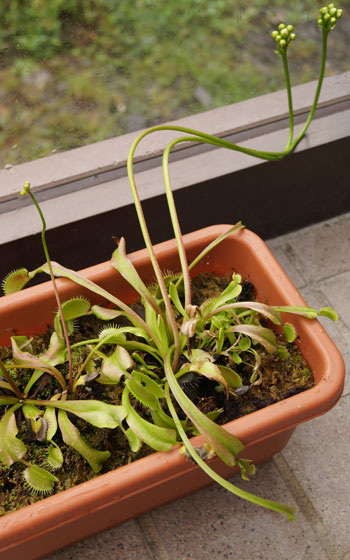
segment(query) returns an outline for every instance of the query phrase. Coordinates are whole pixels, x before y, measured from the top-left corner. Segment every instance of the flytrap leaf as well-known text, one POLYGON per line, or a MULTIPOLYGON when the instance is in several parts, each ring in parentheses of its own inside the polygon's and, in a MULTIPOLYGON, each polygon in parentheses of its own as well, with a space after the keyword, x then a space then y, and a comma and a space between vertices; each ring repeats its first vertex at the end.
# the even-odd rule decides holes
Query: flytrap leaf
POLYGON ((327 317, 332 320, 335 321, 339 320, 338 319, 338 314, 335 309, 334 309, 330 307, 322 307, 319 312, 319 315, 327 317))
MULTIPOLYGON (((173 430, 176 430, 176 426, 174 421, 172 417, 168 416, 164 411, 160 405, 160 403, 158 403, 158 408, 155 410, 151 410, 151 413, 152 419, 155 425, 165 428, 169 428, 173 430)), ((181 422, 183 426, 184 429, 186 429, 187 420, 182 420, 181 422)))
POLYGON ((176 308, 182 316, 186 318, 186 319, 190 319, 188 315, 185 311, 179 297, 178 291, 175 285, 171 282, 170 281, 169 288, 169 294, 172 301, 176 308))
POLYGON ((44 404, 57 409, 69 412, 81 418, 97 428, 114 428, 118 427, 126 416, 126 410, 121 406, 112 405, 96 400, 77 400, 73 401, 38 401, 38 404, 44 404))
POLYGON ((53 474, 42 468, 36 465, 30 464, 28 468, 23 472, 24 479, 33 492, 38 494, 42 494, 46 495, 51 493, 53 490, 55 482, 58 482, 58 479, 53 474))
POLYGON ((221 385, 225 387, 228 396, 228 384, 225 376, 221 372, 220 368, 215 364, 211 362, 207 361, 206 362, 198 363, 191 364, 190 370, 200 374, 206 377, 211 380, 215 381, 221 385))
POLYGON ((42 411, 34 405, 30 404, 24 404, 22 407, 22 411, 27 423, 27 433, 32 440, 36 440, 42 442, 46 441, 46 437, 48 426, 48 424, 45 418, 43 418, 43 411, 42 411))
MULTIPOLYGON (((58 427, 56 413, 56 409, 47 404, 45 408, 44 417, 48 424, 48 429, 46 435, 46 440, 51 441, 56 433, 58 427)), ((55 401, 59 399, 59 394, 52 396, 51 401, 55 401)))
POLYGON ((125 315, 123 312, 113 309, 107 308, 97 305, 92 305, 91 310, 92 314, 94 315, 98 318, 105 321, 110 321, 115 319, 120 316, 125 315))
MULTIPOLYGON (((83 298, 73 298, 62 303, 62 308, 64 319, 70 327, 69 331, 72 331, 73 325, 72 321, 87 314, 90 310, 90 305, 89 301, 83 298)), ((58 310, 55 315, 54 322, 54 327, 56 332, 60 338, 64 338, 64 335, 61 322, 60 312, 58 310)))
POLYGON ((21 440, 17 438, 18 430, 15 415, 15 411, 22 406, 21 403, 17 403, 8 410, 3 416, 0 422, 0 459, 5 465, 10 466, 15 462, 23 458, 27 451, 27 447, 21 440))
POLYGON ((302 306, 273 306, 273 309, 279 312, 284 312, 293 314, 300 315, 308 319, 314 319, 317 317, 318 313, 316 309, 302 306))
POLYGON ((3 389, 12 393, 14 393, 15 392, 13 388, 9 383, 0 379, 0 390, 3 389))
MULTIPOLYGON (((53 272, 56 277, 63 277, 68 278, 77 284, 101 296, 123 310, 125 315, 134 325, 141 326, 147 330, 147 326, 141 318, 127 305, 116 297, 109 293, 109 292, 83 276, 77 272, 67 268, 51 260, 51 264, 53 272)), ((44 272, 49 275, 50 273, 47 263, 45 263, 35 270, 29 273, 30 278, 32 278, 39 272, 44 272)))
POLYGON ((152 410, 156 410, 159 408, 159 404, 158 399, 165 398, 164 392, 159 384, 155 381, 151 379, 146 375, 135 370, 132 373, 132 379, 128 379, 126 382, 126 385, 135 398, 140 402, 152 410))
POLYGON ((8 274, 4 279, 2 283, 3 290, 6 296, 7 295, 20 291, 29 282, 31 278, 27 269, 23 268, 12 271, 8 274))
POLYGON ((269 353, 274 353, 276 349, 277 345, 276 338, 272 330, 264 327, 253 325, 239 324, 241 325, 234 325, 229 329, 234 332, 239 332, 246 335, 255 340, 264 346, 269 353))
POLYGON ((58 445, 54 442, 51 442, 51 443, 48 448, 48 452, 47 461, 49 467, 54 470, 60 469, 62 466, 64 461, 62 452, 58 445))
POLYGON ((41 360, 42 360, 48 363, 52 366, 57 366, 55 365, 63 364, 66 360, 66 343, 63 337, 59 336, 55 330, 51 336, 49 346, 47 350, 41 356, 41 360))
POLYGON ((236 308, 249 309, 255 311, 269 319, 273 324, 280 325, 282 324, 280 313, 274 308, 266 304, 258 302, 243 301, 241 302, 237 302, 230 305, 230 308, 236 308))
POLYGON ((220 365, 216 367, 218 367, 222 376, 224 377, 229 387, 234 389, 238 388, 242 386, 242 380, 239 374, 237 373, 232 369, 226 366, 222 366, 220 365))
POLYGON ((127 437, 130 448, 133 453, 135 453, 139 451, 141 447, 142 443, 141 441, 136 434, 131 428, 128 428, 125 432, 126 437, 127 437))
POLYGON ((216 424, 201 412, 192 402, 181 389, 171 368, 170 353, 167 353, 165 360, 165 371, 168 383, 172 393, 180 406, 185 413, 190 419, 204 438, 207 443, 213 448, 215 452, 222 461, 229 466, 234 466, 236 461, 236 456, 245 448, 238 438, 229 433, 220 426, 216 424))
POLYGON ((122 397, 122 404, 127 411, 126 421, 129 426, 137 436, 141 440, 152 448, 158 451, 170 451, 174 446, 178 444, 176 440, 176 434, 175 430, 169 429, 154 425, 138 415, 132 406, 129 399, 129 390, 125 387, 122 397))
POLYGON ((20 348, 17 339, 22 337, 11 336, 11 341, 13 356, 18 364, 27 367, 32 367, 33 369, 37 369, 45 371, 50 374, 54 376, 64 390, 66 387, 66 383, 64 378, 60 371, 43 360, 35 356, 29 352, 23 352, 20 348))
POLYGON ((121 237, 118 247, 114 252, 110 261, 112 265, 131 286, 138 292, 140 296, 146 300, 157 313, 161 313, 161 312, 156 300, 143 282, 131 261, 126 254, 125 239, 121 237))
POLYGON ((134 397, 142 404, 148 408, 155 411, 158 407, 158 400, 156 396, 155 396, 140 383, 134 379, 129 379, 125 381, 125 385, 134 397))
MULTIPOLYGON (((204 249, 189 265, 189 270, 191 270, 212 250, 218 245, 222 242, 230 235, 236 231, 240 230, 245 228, 241 221, 239 221, 227 231, 219 236, 206 247, 204 249)), ((182 274, 176 284, 177 288, 183 280, 182 274)))
POLYGON ((286 341, 290 343, 294 341, 297 335, 295 328, 291 323, 285 323, 283 326, 283 330, 286 341))
POLYGON ((134 362, 129 353, 123 346, 118 345, 112 354, 105 359, 103 361, 101 369, 102 378, 102 382, 118 383, 120 379, 123 375, 127 375, 128 371, 134 366, 134 362))
POLYGON ((224 291, 217 297, 209 299, 203 302, 200 308, 202 312, 203 316, 208 316, 216 310, 225 305, 231 302, 237 298, 240 294, 242 290, 241 281, 240 275, 234 274, 233 279, 224 291))
POLYGON ((110 456, 110 451, 100 451, 92 448, 85 442, 77 428, 72 424, 68 418, 66 411, 62 410, 58 410, 58 419, 63 441, 68 445, 74 449, 87 460, 93 471, 97 473, 102 469, 103 464, 110 456))
POLYGON ((18 403, 18 397, 2 396, 0 396, 0 405, 2 406, 6 405, 5 406, 12 404, 18 403))

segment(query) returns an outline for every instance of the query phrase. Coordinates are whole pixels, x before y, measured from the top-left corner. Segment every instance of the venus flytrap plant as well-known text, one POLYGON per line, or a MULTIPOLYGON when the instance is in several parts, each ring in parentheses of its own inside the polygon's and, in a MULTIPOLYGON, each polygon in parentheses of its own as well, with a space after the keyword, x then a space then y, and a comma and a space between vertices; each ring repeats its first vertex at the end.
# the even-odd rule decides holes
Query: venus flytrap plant
POLYGON ((68 357, 69 365, 69 389, 72 389, 73 378, 72 377, 72 360, 70 348, 69 338, 64 318, 60 299, 58 293, 55 279, 51 264, 51 262, 46 242, 46 224, 45 219, 37 202, 30 189, 30 183, 26 182, 21 192, 20 191, 21 196, 25 196, 27 193, 30 196, 38 211, 42 224, 42 228, 41 239, 51 280, 55 294, 57 304, 61 321, 61 326, 65 340, 67 348, 68 357))
POLYGON ((110 452, 91 449, 67 414, 72 414, 98 428, 118 428, 123 432, 133 452, 137 452, 144 442, 155 450, 168 451, 182 442, 188 455, 213 479, 233 493, 259 505, 286 515, 289 520, 295 519, 293 508, 255 496, 239 489, 219 476, 205 461, 215 454, 229 466, 238 466, 244 479, 253 474, 256 468, 249 461, 239 457, 245 445, 214 421, 220 416, 222 408, 203 414, 192 401, 189 394, 203 378, 209 379, 226 398, 238 399, 261 381, 262 352, 276 356, 282 361, 289 357, 287 345, 281 344, 270 324, 277 326, 284 334, 286 343, 292 343, 297 335, 294 326, 281 318, 284 313, 299 315, 311 320, 322 314, 336 321, 337 315, 332 308, 323 308, 319 311, 305 307, 272 306, 255 301, 241 301, 242 278, 235 272, 228 285, 221 293, 195 306, 192 301, 190 270, 230 234, 245 227, 239 222, 214 241, 196 257, 192 263, 188 263, 172 192, 169 168, 169 157, 172 149, 181 142, 202 143, 237 151, 265 160, 278 161, 291 153, 306 131, 314 115, 324 74, 328 34, 342 14, 332 4, 321 9, 319 21, 323 36, 322 63, 314 101, 303 131, 295 139, 292 98, 287 57, 288 48, 295 39, 294 26, 282 24, 271 34, 277 44, 277 52, 282 58, 287 89, 289 116, 289 135, 285 149, 279 153, 245 148, 222 139, 190 128, 164 125, 151 128, 136 138, 130 149, 127 164, 129 179, 140 226, 157 281, 155 286, 146 286, 126 253, 124 238, 120 242, 111 259, 111 264, 139 295, 144 313, 144 319, 130 306, 80 274, 50 260, 45 239, 45 220, 27 182, 23 194, 30 194, 43 222, 42 239, 47 263, 30 272, 23 268, 9 275, 4 282, 5 294, 23 288, 39 271, 49 274, 53 282, 58 308, 49 347, 41 356, 34 356, 26 337, 12 337, 14 363, 0 365, 3 378, 0 382, 0 405, 6 408, 0 423, 0 459, 8 466, 17 461, 26 466, 24 478, 35 490, 46 492, 52 490, 56 478, 41 467, 26 462, 26 446, 17 436, 16 413, 21 412, 33 437, 48 444, 48 464, 61 468, 63 457, 56 438, 57 434, 84 457, 95 472, 99 472, 110 452), (181 273, 164 276, 152 245, 136 184, 133 169, 133 160, 137 146, 148 134, 166 129, 186 135, 175 138, 165 148, 162 162, 165 191, 179 256, 181 273), (114 309, 93 305, 80 298, 61 303, 53 277, 65 277, 113 304, 114 309), (79 389, 92 381, 105 385, 121 385, 121 403, 112 405, 96 400, 79 400, 75 398, 79 389), (109 323, 98 336, 71 345, 69 339, 76 319, 90 315, 109 323), (44 372, 54 379, 57 391, 48 399, 38 398, 34 389, 44 372), (13 372, 21 368, 34 370, 25 388, 21 386, 13 372), (201 434, 205 442, 201 449, 194 449, 188 437, 193 434, 201 434), (74 370, 71 356, 82 350, 84 356, 74 370), (249 371, 248 378, 242 376, 237 370, 244 364, 249 371), (175 400, 186 418, 180 420, 174 405, 175 400), (124 326, 111 323, 119 319, 124 319, 124 326), (68 381, 65 374, 68 360, 68 381))

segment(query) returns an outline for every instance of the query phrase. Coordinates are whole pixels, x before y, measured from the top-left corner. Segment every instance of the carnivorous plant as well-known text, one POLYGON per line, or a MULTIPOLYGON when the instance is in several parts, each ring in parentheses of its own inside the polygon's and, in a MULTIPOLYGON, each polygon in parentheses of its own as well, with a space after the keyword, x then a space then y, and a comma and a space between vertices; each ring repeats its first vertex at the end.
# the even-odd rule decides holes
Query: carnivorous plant
POLYGON ((289 134, 285 149, 279 152, 248 149, 199 131, 179 126, 156 126, 139 135, 131 146, 127 164, 130 184, 141 229, 156 278, 156 285, 146 285, 126 253, 125 240, 121 239, 111 258, 111 264, 139 295, 142 306, 142 314, 78 273, 50 260, 45 238, 45 221, 28 182, 20 194, 31 196, 43 222, 42 241, 46 258, 46 263, 32 271, 21 269, 9 274, 3 283, 6 294, 22 289, 38 272, 50 274, 56 295, 58 310, 54 318, 54 328, 48 348, 38 356, 33 353, 31 341, 23 336, 12 336, 12 359, 0 364, 0 405, 4 410, 0 423, 0 460, 9 467, 15 462, 23 463, 23 475, 28 485, 38 492, 51 493, 57 478, 46 467, 28 462, 26 445, 18 435, 18 423, 20 415, 31 438, 47 446, 47 464, 50 470, 60 468, 64 459, 58 443, 62 440, 81 454, 97 473, 110 453, 94 449, 85 442, 74 422, 74 418, 81 418, 95 427, 123 430, 133 453, 145 443, 155 450, 168 451, 179 444, 183 445, 182 452, 193 460, 212 478, 231 492, 254 503, 279 512, 294 520, 294 508, 252 495, 224 479, 213 470, 207 460, 215 454, 229 466, 238 465, 244 479, 255 473, 255 466, 248 460, 239 457, 244 445, 214 421, 223 412, 217 409, 205 415, 192 402, 188 389, 204 377, 216 383, 218 391, 238 399, 261 379, 261 348, 284 359, 288 356, 287 347, 279 342, 274 332, 265 322, 282 327, 287 343, 295 341, 296 333, 292 324, 281 319, 284 313, 301 315, 310 320, 322 314, 336 321, 337 315, 332 308, 313 309, 306 307, 271 306, 265 303, 242 300, 242 279, 238 271, 233 274, 228 285, 220 294, 195 305, 192 300, 190 270, 228 235, 245 227, 239 222, 207 247, 192 263, 188 263, 172 193, 169 169, 169 154, 176 144, 185 142, 204 143, 242 152, 261 159, 278 161, 292 152, 307 131, 315 112, 324 76, 328 35, 343 12, 331 4, 321 9, 318 21, 322 32, 322 60, 315 96, 308 118, 301 132, 295 138, 292 99, 287 57, 288 49, 296 37, 293 26, 281 23, 271 34, 276 43, 276 52, 282 59, 286 82, 289 112, 289 134), (163 152, 163 171, 166 196, 179 254, 181 273, 163 274, 154 251, 136 186, 133 170, 133 160, 137 146, 145 136, 161 130, 170 130, 184 134, 169 143, 163 152), (102 297, 114 307, 91 306, 87 299, 77 298, 61 303, 54 277, 64 277, 102 297), (95 400, 78 400, 78 388, 87 385, 93 380, 108 385, 122 386, 121 403, 117 405, 95 400), (71 344, 70 339, 76 319, 90 314, 107 323, 98 337, 71 344), (249 382, 243 380, 237 369, 242 360, 250 366, 249 382), (201 449, 194 448, 189 438, 192 434, 201 434, 206 442, 201 449), (38 397, 42 382, 52 385, 52 394, 46 398, 38 397), (25 382, 21 381, 26 370, 31 372, 25 382))

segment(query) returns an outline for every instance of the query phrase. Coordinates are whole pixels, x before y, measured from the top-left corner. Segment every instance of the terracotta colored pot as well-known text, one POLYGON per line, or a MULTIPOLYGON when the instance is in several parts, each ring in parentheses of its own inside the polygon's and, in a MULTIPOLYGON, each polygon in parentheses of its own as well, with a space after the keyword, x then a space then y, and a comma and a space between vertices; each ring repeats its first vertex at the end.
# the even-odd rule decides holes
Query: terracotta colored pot
MULTIPOLYGON (((210 480, 198 467, 187 461, 175 449, 168 453, 159 452, 5 516, 0 519, 0 559, 15 560, 23 556, 27 560, 38 558, 152 509, 209 484, 210 480)), ((342 393, 344 378, 344 363, 336 347, 318 322, 290 316, 299 334, 301 351, 313 372, 316 386, 304 392, 226 424, 226 429, 240 438, 246 446, 244 456, 260 463, 270 458, 284 447, 297 425, 325 412, 335 405, 342 393)), ((235 271, 253 282, 258 292, 258 300, 277 305, 305 305, 304 301, 261 239, 247 229, 232 235, 210 253, 196 268, 193 273, 208 271, 220 274, 235 271)), ((12 333, 32 335, 43 332, 52 319, 56 304, 51 286, 49 282, 0 299, 0 344, 7 344, 12 333)), ((83 274, 129 303, 136 295, 107 262, 84 270, 83 274)), ((202 249, 220 234, 228 229, 227 224, 203 229, 185 236, 186 250, 191 261, 202 249)), ((175 241, 171 240, 155 246, 162 268, 179 270, 175 241)), ((94 303, 102 303, 97 296, 78 287, 68 280, 60 279, 58 283, 62 300, 83 293, 94 303)), ((132 260, 146 282, 154 277, 145 249, 132 254, 132 260)), ((235 472, 214 458, 212 465, 225 477, 235 472)), ((199 446, 201 438, 195 437, 192 441, 199 446)))

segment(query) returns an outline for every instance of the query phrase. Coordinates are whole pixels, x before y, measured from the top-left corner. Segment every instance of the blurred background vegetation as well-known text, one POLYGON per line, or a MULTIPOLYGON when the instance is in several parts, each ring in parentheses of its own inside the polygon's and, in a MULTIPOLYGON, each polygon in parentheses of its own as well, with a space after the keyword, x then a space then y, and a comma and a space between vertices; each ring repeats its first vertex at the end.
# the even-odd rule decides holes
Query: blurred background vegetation
MULTIPOLYGON (((293 1, 285 0, 133 0, 1 0, 0 9, 0 167, 29 160, 115 136, 168 120, 175 119, 285 87, 280 59, 274 53, 274 43, 269 34, 281 21, 295 25, 297 38, 291 47, 289 57, 293 85, 317 78, 320 59, 320 30, 317 24, 318 10, 324 3, 314 0, 293 1)), ((336 6, 344 9, 343 16, 330 36, 327 75, 350 70, 347 42, 350 34, 350 0, 343 0, 336 6)))

